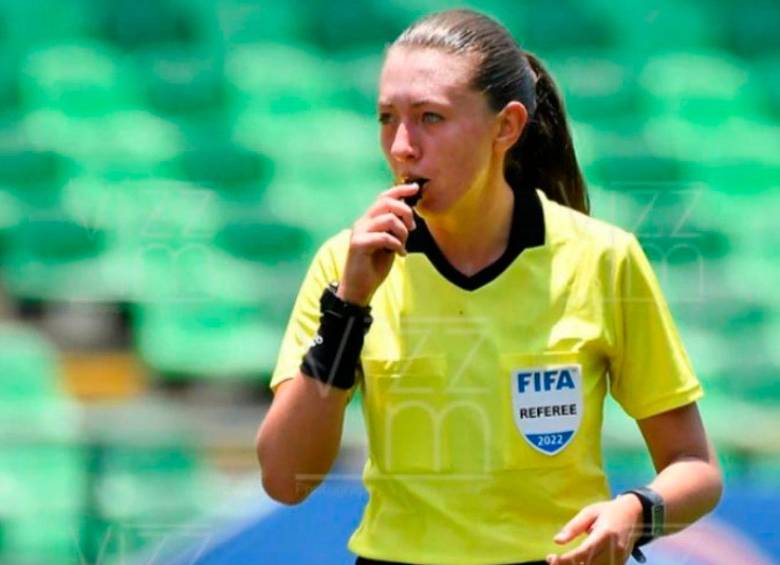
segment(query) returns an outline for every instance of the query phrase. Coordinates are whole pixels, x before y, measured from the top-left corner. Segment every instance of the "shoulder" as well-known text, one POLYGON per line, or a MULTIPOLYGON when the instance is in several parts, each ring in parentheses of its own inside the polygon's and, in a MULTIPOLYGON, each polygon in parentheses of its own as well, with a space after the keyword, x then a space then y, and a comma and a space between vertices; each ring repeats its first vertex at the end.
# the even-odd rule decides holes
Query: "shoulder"
POLYGON ((606 255, 613 258, 626 256, 631 247, 637 244, 634 234, 608 222, 585 214, 551 200, 539 191, 543 206, 546 224, 546 236, 549 240, 549 244, 556 250, 568 250, 585 256, 606 255))
POLYGON ((345 228, 334 234, 327 239, 322 243, 318 252, 333 255, 344 255, 347 253, 350 241, 351 230, 345 228))
POLYGON ((329 278, 336 279, 340 278, 342 268, 348 251, 351 233, 351 229, 344 229, 327 238, 319 247, 312 263, 312 267, 318 268, 328 273, 329 278))

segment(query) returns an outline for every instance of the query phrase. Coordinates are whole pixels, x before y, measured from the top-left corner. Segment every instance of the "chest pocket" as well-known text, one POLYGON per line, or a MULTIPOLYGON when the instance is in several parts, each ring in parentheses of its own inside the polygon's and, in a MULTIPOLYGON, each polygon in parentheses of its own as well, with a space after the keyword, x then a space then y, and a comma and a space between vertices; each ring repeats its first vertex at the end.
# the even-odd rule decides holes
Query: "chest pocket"
POLYGON ((484 407, 475 398, 454 394, 448 386, 446 360, 443 355, 394 359, 361 359, 365 378, 364 411, 368 434, 370 455, 379 469, 386 473, 400 474, 459 473, 484 470, 485 460, 489 455, 483 448, 488 442, 490 424, 484 407))
POLYGON ((501 408, 503 437, 501 459, 503 469, 517 469, 566 465, 577 461, 581 456, 587 438, 583 438, 583 428, 591 426, 592 417, 587 410, 589 392, 594 384, 587 379, 589 368, 584 355, 577 353, 544 353, 536 354, 513 353, 500 355, 501 408))

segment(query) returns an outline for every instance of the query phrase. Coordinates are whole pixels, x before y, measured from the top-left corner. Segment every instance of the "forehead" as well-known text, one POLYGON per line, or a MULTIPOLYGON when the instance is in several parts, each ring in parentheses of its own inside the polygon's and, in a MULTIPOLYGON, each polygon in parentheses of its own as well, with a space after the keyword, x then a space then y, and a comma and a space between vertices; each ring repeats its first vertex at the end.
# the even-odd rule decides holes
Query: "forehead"
POLYGON ((433 97, 452 101, 477 92, 470 86, 476 56, 447 53, 439 49, 412 47, 393 47, 388 52, 379 80, 379 103, 393 103, 433 97))

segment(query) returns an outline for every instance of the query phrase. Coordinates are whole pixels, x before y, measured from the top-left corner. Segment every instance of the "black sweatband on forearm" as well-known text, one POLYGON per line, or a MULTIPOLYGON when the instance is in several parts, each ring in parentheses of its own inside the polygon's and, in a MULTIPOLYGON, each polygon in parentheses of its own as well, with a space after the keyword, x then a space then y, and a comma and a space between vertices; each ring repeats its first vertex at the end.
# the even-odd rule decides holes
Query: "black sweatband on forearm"
POLYGON ((329 285, 324 291, 320 300, 321 313, 320 326, 309 350, 304 356, 300 369, 303 374, 335 387, 346 390, 354 387, 356 376, 356 369, 364 341, 364 337, 373 320, 370 315, 370 307, 363 307, 345 302, 337 296, 335 285, 329 285))

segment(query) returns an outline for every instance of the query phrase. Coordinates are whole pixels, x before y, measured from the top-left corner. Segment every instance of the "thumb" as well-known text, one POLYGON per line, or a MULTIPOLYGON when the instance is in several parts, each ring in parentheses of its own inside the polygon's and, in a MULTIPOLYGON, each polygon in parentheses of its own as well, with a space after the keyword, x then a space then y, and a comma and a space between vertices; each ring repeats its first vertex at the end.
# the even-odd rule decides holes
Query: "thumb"
POLYGON ((564 526, 553 538, 556 543, 561 544, 566 544, 581 534, 587 532, 595 521, 598 515, 597 509, 593 506, 588 506, 582 510, 564 526))

